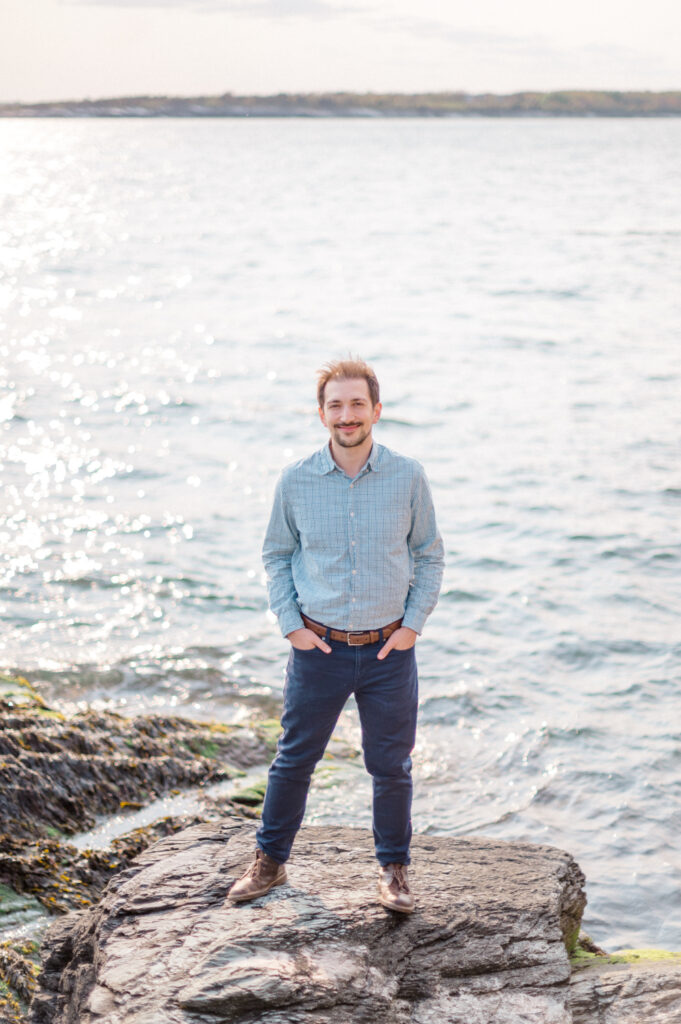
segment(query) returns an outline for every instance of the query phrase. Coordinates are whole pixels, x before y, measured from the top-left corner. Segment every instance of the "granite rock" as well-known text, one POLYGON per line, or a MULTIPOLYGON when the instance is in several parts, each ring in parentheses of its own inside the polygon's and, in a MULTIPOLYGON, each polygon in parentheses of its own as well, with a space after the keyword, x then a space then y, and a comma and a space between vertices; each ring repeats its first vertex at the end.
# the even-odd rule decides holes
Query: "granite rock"
POLYGON ((328 827, 304 828, 297 838, 287 883, 248 905, 226 903, 225 894, 253 855, 255 826, 248 821, 200 824, 159 841, 112 880, 97 908, 61 918, 46 935, 40 988, 30 1010, 32 1024, 208 1024, 228 1021, 267 1024, 345 1024, 349 1021, 395 1024, 571 1024, 568 949, 576 939, 585 902, 582 873, 569 854, 547 847, 484 839, 414 836, 412 879, 418 900, 414 915, 396 915, 376 903, 376 870, 371 835, 364 830, 328 827))

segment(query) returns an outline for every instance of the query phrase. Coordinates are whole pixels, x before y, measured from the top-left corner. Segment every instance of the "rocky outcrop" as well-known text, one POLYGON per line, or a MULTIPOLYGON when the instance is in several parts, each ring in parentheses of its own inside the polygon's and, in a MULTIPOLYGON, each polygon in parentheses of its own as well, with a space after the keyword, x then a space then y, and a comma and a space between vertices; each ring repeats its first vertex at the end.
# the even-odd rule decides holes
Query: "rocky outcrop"
POLYGON ((175 788, 192 786, 231 777, 239 769, 269 760, 266 737, 261 730, 192 722, 178 717, 144 716, 128 718, 109 712, 84 711, 69 717, 45 706, 38 695, 15 680, 15 691, 0 686, 0 820, 3 832, 16 840, 75 832, 91 828, 98 816, 141 805, 175 788))
POLYGON ((254 824, 233 822, 198 825, 160 841, 112 880, 97 908, 61 919, 49 932, 44 945, 41 987, 32 1005, 32 1024, 192 1024, 229 1021, 265 1024, 345 1024, 349 1021, 389 1024, 567 1024, 572 1019, 568 1001, 570 969, 567 949, 576 939, 584 903, 583 874, 569 855, 551 848, 487 840, 416 836, 413 843, 413 882, 418 895, 417 913, 403 917, 384 910, 375 899, 376 870, 371 835, 361 829, 307 828, 298 835, 288 883, 251 904, 235 906, 225 902, 226 891, 253 854, 254 824))
MULTIPOLYGON (((271 732, 265 724, 248 728, 192 722, 178 718, 151 716, 128 718, 112 713, 87 711, 68 717, 48 707, 26 681, 0 677, 0 881, 17 893, 31 895, 52 912, 62 912, 96 902, 108 879, 153 840, 187 825, 187 819, 161 821, 114 841, 108 851, 76 850, 68 841, 71 834, 92 828, 98 817, 138 808, 167 793, 227 779, 256 764, 265 764, 271 757, 271 732)), ((236 809, 236 803, 226 798, 219 801, 222 815, 236 809)), ((207 799, 204 808, 209 818, 215 809, 207 799)))
MULTIPOLYGON (((151 843, 199 821, 222 819, 231 814, 254 816, 247 806, 256 804, 263 794, 254 787, 244 792, 209 796, 203 791, 206 784, 231 778, 256 765, 264 765, 270 759, 278 724, 262 721, 238 727, 157 716, 129 718, 106 712, 84 711, 69 717, 47 706, 26 680, 0 675, 0 940, 9 928, 47 912, 61 913, 95 904, 109 880, 151 843), (90 829, 101 816, 118 815, 189 787, 196 787, 196 814, 164 817, 113 840, 107 849, 79 849, 69 842, 70 834, 90 829)), ((34 944, 21 940, 0 942, 0 1021, 21 1021, 35 983, 34 944)))
POLYGON ((132 719, 87 711, 68 719, 47 707, 24 681, 0 677, 0 927, 45 908, 59 912, 85 907, 58 919, 47 934, 38 982, 37 945, 29 940, 0 942, 0 1022, 26 1022, 26 1005, 38 987, 29 1015, 33 1024, 203 1024, 231 1021, 252 1024, 408 1024, 677 1024, 681 1019, 681 954, 634 952, 609 956, 582 938, 569 961, 584 906, 583 876, 569 855, 550 848, 480 839, 415 837, 413 878, 420 902, 412 917, 393 915, 376 904, 373 843, 366 831, 335 828, 304 829, 298 837, 288 883, 251 905, 235 907, 225 901, 226 891, 252 855, 254 823, 242 820, 262 798, 262 788, 201 797, 194 814, 165 817, 114 840, 106 850, 81 850, 68 843, 68 832, 91 827, 95 816, 142 804, 172 788, 229 777, 238 768, 263 763, 271 753, 277 723, 263 722, 241 729, 155 717, 132 719))

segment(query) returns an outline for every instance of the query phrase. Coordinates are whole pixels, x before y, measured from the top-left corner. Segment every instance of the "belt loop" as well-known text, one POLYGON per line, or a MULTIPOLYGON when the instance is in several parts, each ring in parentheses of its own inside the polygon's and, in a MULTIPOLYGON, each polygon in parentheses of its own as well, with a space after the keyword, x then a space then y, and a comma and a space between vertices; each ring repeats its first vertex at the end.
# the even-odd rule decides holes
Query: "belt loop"
POLYGON ((378 632, 379 632, 379 641, 382 645, 384 643, 384 639, 383 628, 380 628, 378 632))
POLYGON ((330 640, 330 627, 326 626, 326 628, 324 636, 324 641, 328 644, 330 640))

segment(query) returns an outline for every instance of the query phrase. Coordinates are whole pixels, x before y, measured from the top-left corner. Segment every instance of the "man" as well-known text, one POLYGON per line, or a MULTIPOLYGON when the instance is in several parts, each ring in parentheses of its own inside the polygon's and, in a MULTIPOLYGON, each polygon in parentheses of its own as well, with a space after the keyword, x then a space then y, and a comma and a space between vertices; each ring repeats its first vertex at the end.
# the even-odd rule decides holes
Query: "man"
POLYGON ((360 717, 365 766, 373 778, 373 830, 379 869, 379 901, 390 910, 408 913, 415 907, 407 876, 411 831, 411 760, 417 717, 417 671, 413 646, 438 598, 443 566, 443 545, 437 530, 432 501, 424 471, 416 461, 399 455, 373 441, 372 430, 381 413, 378 382, 371 368, 359 359, 328 363, 318 374, 319 415, 331 438, 317 453, 285 469, 278 483, 263 549, 271 607, 290 646, 278 753, 270 769, 254 862, 228 893, 234 903, 254 899, 287 880, 284 864, 303 818, 310 778, 348 698, 354 693, 360 717))

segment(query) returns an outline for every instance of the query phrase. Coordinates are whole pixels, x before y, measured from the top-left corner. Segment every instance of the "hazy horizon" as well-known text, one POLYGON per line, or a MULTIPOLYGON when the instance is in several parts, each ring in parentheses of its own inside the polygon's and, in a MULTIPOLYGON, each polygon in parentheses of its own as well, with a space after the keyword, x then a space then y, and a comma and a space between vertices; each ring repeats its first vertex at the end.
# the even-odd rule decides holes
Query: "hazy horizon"
POLYGON ((128 96, 269 95, 280 93, 396 93, 453 92, 506 94, 524 91, 675 91, 681 88, 681 12, 671 0, 625 2, 577 0, 567 9, 548 8, 538 0, 518 0, 512 8, 498 0, 483 0, 473 9, 444 9, 439 0, 364 0, 359 4, 342 0, 31 0, 4 0, 5 15, 0 45, 0 103, 60 102, 128 96))

